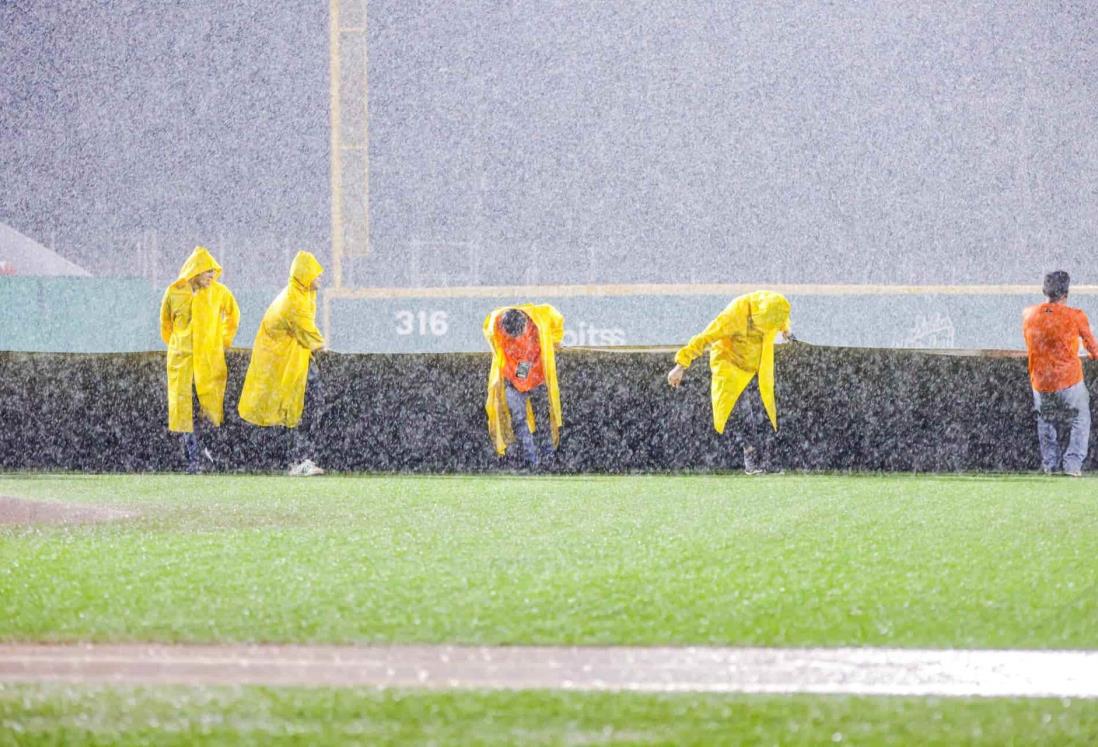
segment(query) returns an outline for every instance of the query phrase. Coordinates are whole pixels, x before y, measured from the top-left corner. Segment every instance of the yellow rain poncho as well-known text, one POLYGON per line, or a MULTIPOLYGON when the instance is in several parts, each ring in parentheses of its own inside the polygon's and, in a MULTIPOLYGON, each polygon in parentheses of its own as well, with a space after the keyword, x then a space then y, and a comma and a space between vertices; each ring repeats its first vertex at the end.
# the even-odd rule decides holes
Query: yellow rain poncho
POLYGON ((223 422, 223 402, 227 378, 225 350, 231 346, 239 324, 239 308, 230 290, 218 281, 222 269, 205 247, 197 246, 184 264, 176 280, 166 290, 162 301, 160 317, 161 337, 168 347, 167 362, 168 423, 170 432, 193 433, 192 385, 197 396, 202 413, 216 427, 223 422), (204 288, 194 290, 189 282, 195 277, 210 270, 214 270, 214 279, 204 288))
MULTIPOLYGON (((563 340, 564 326, 563 316, 552 306, 525 304, 497 309, 490 313, 484 322, 483 333, 492 349, 493 357, 488 380, 488 393, 486 407, 489 434, 498 455, 503 456, 508 446, 515 440, 505 390, 505 380, 501 372, 504 366, 504 352, 497 339, 495 331, 498 317, 512 308, 522 311, 532 320, 538 331, 538 339, 549 402, 551 435, 554 447, 559 446, 559 435, 562 424, 562 411, 558 386, 555 361, 555 347, 563 340)), ((537 427, 531 403, 528 399, 526 417, 528 429, 533 433, 537 427)))
POLYGON ((317 292, 308 288, 324 270, 312 253, 301 251, 293 259, 288 286, 277 296, 265 313, 257 333, 238 408, 240 417, 254 425, 296 427, 302 418, 309 365, 312 353, 326 344, 315 323, 317 292))
POLYGON ((756 291, 736 298, 699 334, 692 338, 675 356, 676 363, 686 368, 700 355, 706 346, 710 345, 711 392, 714 427, 718 433, 723 433, 728 419, 739 397, 757 374, 760 396, 773 428, 778 429, 774 388, 774 345, 777 332, 789 332, 790 303, 783 295, 772 291, 756 291))

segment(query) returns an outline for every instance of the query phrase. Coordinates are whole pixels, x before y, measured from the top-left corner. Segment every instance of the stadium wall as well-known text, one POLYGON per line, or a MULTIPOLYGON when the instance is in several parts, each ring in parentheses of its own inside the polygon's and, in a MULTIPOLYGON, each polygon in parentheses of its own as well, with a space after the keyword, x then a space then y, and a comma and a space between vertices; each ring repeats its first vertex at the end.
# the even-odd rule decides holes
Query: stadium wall
MULTIPOLYGON (((799 343, 778 348, 779 454, 786 469, 921 471, 937 472, 1036 470, 1039 463, 1024 358, 820 347, 799 343)), ((0 466, 5 470, 159 471, 182 469, 180 443, 167 432, 163 353, 92 355, 0 352, 0 466)), ((486 472, 518 466, 512 456, 500 461, 489 446, 483 411, 488 354, 327 354, 321 357, 325 414, 317 434, 317 461, 333 471, 486 472)), ((716 471, 741 467, 741 459, 730 438, 713 432, 709 404, 709 374, 702 360, 691 369, 681 390, 670 391, 663 378, 673 362, 670 353, 566 350, 558 356, 565 425, 555 470, 563 472, 716 471)), ((230 355, 225 425, 213 434, 210 443, 227 471, 273 471, 286 467, 289 435, 284 429, 258 429, 241 422, 234 412, 249 352, 233 350, 230 355)), ((1087 365, 1088 383, 1096 384, 1098 365, 1087 365)))
MULTIPOLYGON (((565 344, 570 347, 647 347, 681 343, 700 330, 736 296, 757 286, 654 285, 650 286, 537 286, 524 288, 330 289, 322 295, 318 319, 333 350, 346 353, 454 353, 486 350, 481 324, 492 308, 524 302, 551 303, 565 315, 565 344)), ((793 328, 799 338, 823 345, 919 349, 1021 349, 1021 310, 1042 299, 1035 289, 1022 286, 780 286, 761 286, 784 293, 793 305, 793 328)), ((126 353, 161 349, 158 315, 164 288, 151 286, 141 278, 56 278, 0 277, 0 350, 33 352, 126 353)), ((250 346, 265 309, 282 288, 239 288, 231 286, 242 311, 236 343, 250 346)), ((1098 315, 1098 285, 1075 285, 1071 300, 1092 318, 1098 315)))

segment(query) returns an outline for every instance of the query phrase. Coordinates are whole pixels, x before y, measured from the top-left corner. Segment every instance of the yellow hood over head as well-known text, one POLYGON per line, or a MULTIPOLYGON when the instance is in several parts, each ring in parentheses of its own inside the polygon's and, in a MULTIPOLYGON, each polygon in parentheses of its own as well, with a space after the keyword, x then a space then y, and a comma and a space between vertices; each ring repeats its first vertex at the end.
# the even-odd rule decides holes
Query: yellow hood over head
POLYGON ((789 321, 790 313, 790 303, 786 298, 777 292, 769 291, 757 291, 749 295, 750 313, 751 322, 764 333, 781 331, 789 321))
POLYGON ((193 251, 181 268, 178 276, 172 285, 181 285, 201 274, 211 270, 215 271, 214 280, 219 280, 223 270, 206 247, 199 245, 193 251))
POLYGON ((227 379, 225 350, 231 346, 239 324, 239 308, 230 290, 217 280, 223 270, 205 247, 197 246, 184 263, 177 278, 166 290, 161 303, 160 320, 161 337, 167 346, 168 424, 170 432, 193 433, 193 415, 192 388, 207 419, 216 426, 223 422, 223 402, 227 379), (187 285, 196 277, 208 271, 214 271, 214 281, 200 289, 187 285))
POLYGON ((299 251, 293 259, 290 272, 290 283, 299 285, 302 290, 308 290, 313 281, 325 271, 323 267, 312 253, 305 251, 299 251))
MULTIPOLYGON (((523 304, 495 309, 486 317, 483 327, 483 333, 492 350, 492 364, 489 374, 486 407, 489 434, 499 456, 503 456, 511 443, 515 440, 510 412, 505 393, 505 381, 502 373, 505 361, 504 351, 496 336, 496 320, 511 307, 521 311, 536 325, 549 402, 549 422, 552 444, 557 447, 563 421, 555 358, 555 347, 563 341, 564 319, 558 310, 547 304, 523 304)), ((526 424, 531 433, 535 432, 537 427, 531 402, 527 400, 526 424)))
POLYGON ((316 325, 317 292, 308 288, 324 270, 315 256, 305 251, 299 251, 293 260, 288 283, 269 306, 262 319, 255 340, 238 407, 241 418, 255 425, 296 427, 302 418, 310 362, 313 352, 324 348, 326 341, 316 325))
POLYGON ((777 430, 777 417, 774 387, 774 345, 777 334, 789 327, 790 303, 785 297, 774 291, 760 290, 737 297, 700 333, 692 338, 676 355, 675 361, 686 369, 708 346, 710 350, 710 367, 712 375, 712 404, 714 428, 722 434, 735 404, 752 379, 757 376, 760 395, 772 426, 777 430))

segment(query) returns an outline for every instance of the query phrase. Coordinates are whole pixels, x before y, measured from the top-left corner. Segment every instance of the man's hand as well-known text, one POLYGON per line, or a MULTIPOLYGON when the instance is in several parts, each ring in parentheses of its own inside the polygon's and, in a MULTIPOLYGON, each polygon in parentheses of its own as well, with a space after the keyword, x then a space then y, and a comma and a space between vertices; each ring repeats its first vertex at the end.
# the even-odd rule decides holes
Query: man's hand
POLYGON ((686 369, 682 366, 678 364, 667 374, 667 382, 671 388, 677 388, 681 383, 686 369))

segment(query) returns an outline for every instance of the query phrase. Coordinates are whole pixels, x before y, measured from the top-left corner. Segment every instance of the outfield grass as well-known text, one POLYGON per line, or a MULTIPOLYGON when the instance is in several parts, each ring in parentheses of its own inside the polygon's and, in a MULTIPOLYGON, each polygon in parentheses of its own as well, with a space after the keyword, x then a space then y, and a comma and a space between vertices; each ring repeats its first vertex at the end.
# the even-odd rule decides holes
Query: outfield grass
POLYGON ((110 688, 0 685, 0 745, 55 744, 74 745, 97 744, 289 744, 316 745, 356 743, 375 745, 447 744, 505 745, 610 744, 681 745, 755 744, 817 745, 838 743, 860 745, 1089 745, 1098 733, 1098 702, 1094 701, 742 696, 521 692, 474 692, 430 693, 279 688, 110 688))
POLYGON ((64 527, 0 527, 0 640, 540 643, 629 644, 876 645, 955 647, 1098 648, 1098 481, 1035 477, 813 476, 437 477, 334 477, 304 481, 272 476, 8 476, 0 477, 0 494, 137 508, 142 517, 114 524, 64 527))

